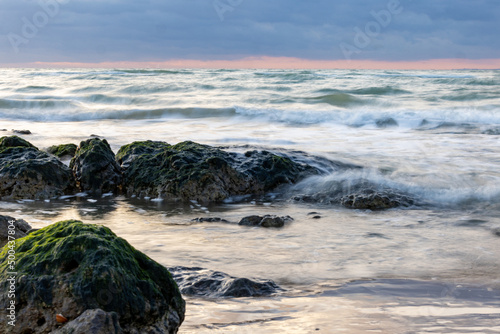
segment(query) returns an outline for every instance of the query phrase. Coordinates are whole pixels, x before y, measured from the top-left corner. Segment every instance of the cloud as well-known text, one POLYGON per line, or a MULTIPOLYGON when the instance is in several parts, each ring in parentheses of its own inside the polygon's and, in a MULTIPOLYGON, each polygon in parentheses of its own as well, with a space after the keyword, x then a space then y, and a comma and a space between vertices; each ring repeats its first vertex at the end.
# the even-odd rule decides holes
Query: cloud
POLYGON ((227 60, 255 56, 290 57, 318 60, 342 60, 347 56, 341 45, 352 47, 349 57, 359 60, 367 59, 388 61, 419 60, 442 58, 500 58, 500 40, 496 35, 500 13, 500 3, 495 0, 457 1, 412 0, 355 0, 340 3, 329 0, 318 0, 314 2, 285 0, 266 1, 262 0, 110 0, 106 1, 92 0, 0 0, 2 4, 0 15, 0 62, 5 63, 44 61, 49 62, 163 61, 172 59, 227 60), (386 24, 379 23, 373 13, 386 13, 391 5, 399 11, 391 14, 386 24), (36 33, 26 34, 30 24, 36 27, 36 33), (368 37, 361 43, 360 31, 368 37))

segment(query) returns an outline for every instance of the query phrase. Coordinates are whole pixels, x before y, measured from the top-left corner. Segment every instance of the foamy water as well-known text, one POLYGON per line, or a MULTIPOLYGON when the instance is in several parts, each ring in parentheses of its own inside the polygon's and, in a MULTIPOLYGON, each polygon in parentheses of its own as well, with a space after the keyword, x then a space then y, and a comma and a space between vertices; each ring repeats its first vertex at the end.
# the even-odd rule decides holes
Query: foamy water
POLYGON ((364 332, 414 333, 499 332, 498 317, 500 238, 495 234, 500 225, 500 71, 325 71, 199 70, 25 70, 0 70, 0 123, 1 135, 11 135, 10 129, 29 129, 34 134, 23 137, 40 148, 87 139, 92 133, 107 138, 114 150, 135 140, 162 140, 170 143, 191 140, 236 151, 263 148, 294 154, 311 163, 317 163, 320 157, 361 167, 344 171, 331 170, 327 175, 304 180, 274 200, 272 194, 261 200, 227 203, 205 207, 191 203, 182 205, 142 199, 81 197, 39 202, 0 202, 0 212, 27 219, 37 228, 62 219, 75 218, 106 225, 163 265, 195 266, 222 271, 235 276, 272 279, 287 291, 273 298, 212 300, 188 299, 188 316, 180 332, 189 333, 364 332), (289 199, 296 194, 315 194, 369 180, 374 185, 391 188, 420 199, 422 206, 381 212, 353 211, 332 205, 298 204, 289 199), (242 227, 235 224, 189 222, 196 217, 220 217, 236 222, 245 215, 266 213, 292 216, 296 219, 283 229, 275 230, 242 227), (311 219, 310 212, 318 212, 322 219, 311 219))

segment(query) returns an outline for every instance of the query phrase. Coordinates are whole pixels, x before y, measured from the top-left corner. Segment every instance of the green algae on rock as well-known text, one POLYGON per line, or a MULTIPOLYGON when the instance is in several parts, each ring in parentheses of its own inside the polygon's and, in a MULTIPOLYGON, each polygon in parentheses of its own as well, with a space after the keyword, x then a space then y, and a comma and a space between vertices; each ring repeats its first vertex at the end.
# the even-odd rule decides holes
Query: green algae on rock
POLYGON ((70 163, 70 167, 73 171, 77 182, 77 185, 81 191, 88 192, 94 195, 100 195, 109 192, 114 192, 121 186, 121 171, 120 167, 115 160, 115 156, 108 143, 105 139, 93 138, 81 142, 73 158, 70 163))
POLYGON ((0 138, 0 151, 6 148, 11 147, 30 147, 37 148, 30 143, 22 138, 14 135, 15 136, 4 137, 0 138))
POLYGON ((273 189, 282 184, 289 184, 294 183, 308 175, 319 173, 313 167, 293 161, 289 158, 280 156, 264 151, 253 151, 244 155, 225 151, 218 148, 187 141, 172 145, 162 142, 145 141, 133 143, 122 147, 118 152, 116 158, 123 170, 123 178, 124 189, 128 195, 149 196, 160 197, 171 200, 196 200, 202 202, 219 202, 233 195, 261 194, 273 189))
POLYGON ((59 145, 56 145, 52 146, 47 149, 47 152, 59 158, 61 158, 68 157, 73 158, 77 150, 77 145, 73 144, 63 144, 59 145))
POLYGON ((16 136, 4 137, 0 139, 0 199, 47 199, 69 193, 73 190, 74 180, 70 169, 56 158, 46 153, 39 150, 31 144, 23 139, 16 136))
MULTIPOLYGON (((16 267, 17 275, 16 288, 17 323, 15 329, 31 328, 34 333, 49 333, 58 327, 55 318, 56 314, 61 313, 70 320, 75 319, 87 310, 94 309, 118 313, 121 328, 126 333, 144 332, 151 333, 176 333, 184 318, 185 305, 176 283, 167 269, 135 249, 125 240, 116 236, 108 227, 86 224, 79 221, 70 220, 56 223, 34 232, 23 238, 17 240, 16 253, 17 262, 16 267)), ((2 286, 0 302, 0 307, 7 307, 8 300, 6 296, 7 262, 7 249, 5 246, 0 254, 0 281, 2 286)))

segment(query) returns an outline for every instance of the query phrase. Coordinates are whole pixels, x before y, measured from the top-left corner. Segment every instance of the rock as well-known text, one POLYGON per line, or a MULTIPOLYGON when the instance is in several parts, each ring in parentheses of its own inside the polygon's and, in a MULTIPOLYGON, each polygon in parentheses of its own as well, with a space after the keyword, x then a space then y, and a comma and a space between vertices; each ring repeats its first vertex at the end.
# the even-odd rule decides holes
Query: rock
POLYGON ((260 226, 268 228, 271 227, 280 228, 278 227, 283 227, 285 223, 285 221, 282 217, 274 216, 264 216, 260 223, 260 226))
MULTIPOLYGON (((67 326, 88 310, 100 309, 108 313, 115 312, 118 316, 119 324, 124 333, 176 333, 184 318, 185 303, 174 280, 167 269, 132 247, 128 242, 118 237, 107 227, 87 224, 77 221, 64 221, 56 223, 32 233, 24 238, 17 240, 16 256, 17 260, 16 300, 16 327, 12 328, 12 333, 20 333, 24 330, 31 329, 31 333, 49 333, 63 326, 67 326), (70 321, 65 325, 57 324, 56 317, 60 312, 70 321)), ((0 266, 0 307, 4 310, 9 302, 7 296, 7 266, 0 266)), ((7 263, 7 247, 0 254, 0 264, 7 263)), ((102 318, 102 313, 96 311, 94 318, 102 318)), ((113 315, 107 315, 103 317, 113 320, 113 315)))
POLYGON ((32 134, 30 130, 14 130, 13 128, 12 132, 18 134, 28 135, 32 134))
POLYGON ((102 195, 103 193, 116 192, 119 188, 121 184, 121 171, 120 167, 115 160, 115 156, 106 140, 97 138, 93 138, 81 142, 73 158, 70 163, 70 167, 73 171, 80 191, 87 192, 93 195, 102 195))
POLYGON ((245 152, 244 157, 239 157, 239 166, 236 168, 243 173, 249 174, 262 189, 261 191, 268 191, 274 189, 280 185, 285 184, 293 184, 308 176, 320 174, 318 169, 308 165, 298 163, 285 156, 280 156, 267 151, 254 151, 245 152))
POLYGON ((245 278, 236 278, 221 272, 207 270, 199 268, 175 267, 169 269, 178 284, 180 289, 183 294, 192 296, 216 298, 225 297, 246 297, 269 296, 283 290, 272 281, 255 281, 245 278))
POLYGON ((345 196, 341 198, 341 204, 346 207, 352 209, 367 209, 375 211, 399 207, 407 207, 413 205, 413 200, 406 196, 393 192, 362 192, 345 196))
POLYGON ((55 334, 122 334, 123 332, 120 326, 117 313, 113 312, 106 312, 100 309, 95 309, 91 310, 87 310, 74 320, 68 323, 63 327, 51 333, 55 334))
POLYGON ((313 183, 307 184, 307 188, 303 189, 314 193, 296 195, 292 196, 292 201, 329 205, 340 205, 352 209, 361 209, 380 210, 398 207, 408 207, 414 205, 422 205, 424 202, 411 197, 395 189, 380 185, 365 179, 348 179, 325 183, 321 177, 313 183))
POLYGON ((74 188, 74 179, 71 170, 56 158, 44 152, 40 151, 28 142, 16 136, 4 137, 0 139, 0 199, 47 199, 63 195, 72 192, 74 188))
POLYGON ((26 147, 37 148, 24 139, 17 136, 10 136, 8 137, 4 137, 0 138, 0 150, 11 147, 26 147))
POLYGON ((16 239, 21 238, 27 235, 31 229, 31 226, 25 221, 21 219, 16 219, 12 217, 0 215, 0 249, 7 244, 9 240, 8 236, 9 226, 10 226, 9 222, 15 222, 12 224, 14 227, 14 234, 10 235, 16 239))
POLYGON ((293 161, 286 157, 280 156, 264 151, 260 153, 256 151, 244 154, 230 153, 217 148, 188 141, 173 145, 162 142, 147 141, 134 143, 121 147, 116 157, 123 170, 124 180, 124 189, 128 195, 159 197, 170 200, 179 200, 184 201, 195 200, 199 202, 219 202, 234 195, 262 194, 282 184, 291 184, 308 175, 320 172, 313 167, 293 161))
POLYGON ((500 237, 500 228, 496 228, 492 230, 492 233, 496 236, 500 237))
POLYGON ((242 218, 238 224, 246 226, 259 226, 267 228, 272 227, 278 228, 283 227, 285 223, 294 220, 290 216, 278 217, 280 216, 270 215, 261 216, 253 215, 255 216, 250 216, 242 218))
POLYGON ((242 218, 238 224, 240 225, 247 226, 255 226, 259 225, 263 217, 262 216, 252 215, 253 216, 249 216, 242 218))
POLYGON ((219 222, 228 223, 230 222, 225 219, 224 219, 217 217, 207 217, 209 218, 203 217, 198 217, 200 218, 196 218, 190 221, 194 222, 198 222, 200 223, 207 222, 219 222))
POLYGON ((64 144, 60 145, 56 145, 52 146, 47 149, 47 152, 59 158, 68 157, 73 158, 75 155, 77 149, 77 145, 73 144, 64 144))

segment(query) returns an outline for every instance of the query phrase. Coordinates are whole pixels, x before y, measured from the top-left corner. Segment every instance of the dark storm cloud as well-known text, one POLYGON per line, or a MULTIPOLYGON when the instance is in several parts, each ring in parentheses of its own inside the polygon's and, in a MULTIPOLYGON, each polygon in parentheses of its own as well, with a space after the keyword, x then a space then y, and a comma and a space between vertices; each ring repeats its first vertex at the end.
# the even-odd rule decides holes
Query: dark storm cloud
POLYGON ((311 59, 332 60, 342 59, 409 60, 440 58, 500 58, 500 40, 497 36, 500 3, 495 0, 456 1, 434 0, 375 0, 356 0, 341 2, 328 0, 307 1, 275 0, 149 0, 143 1, 121 0, 100 1, 92 0, 0 0, 0 63, 43 61, 98 62, 105 61, 149 61, 175 59, 233 59, 255 55, 298 57, 311 59), (377 21, 374 12, 381 15, 377 21))

